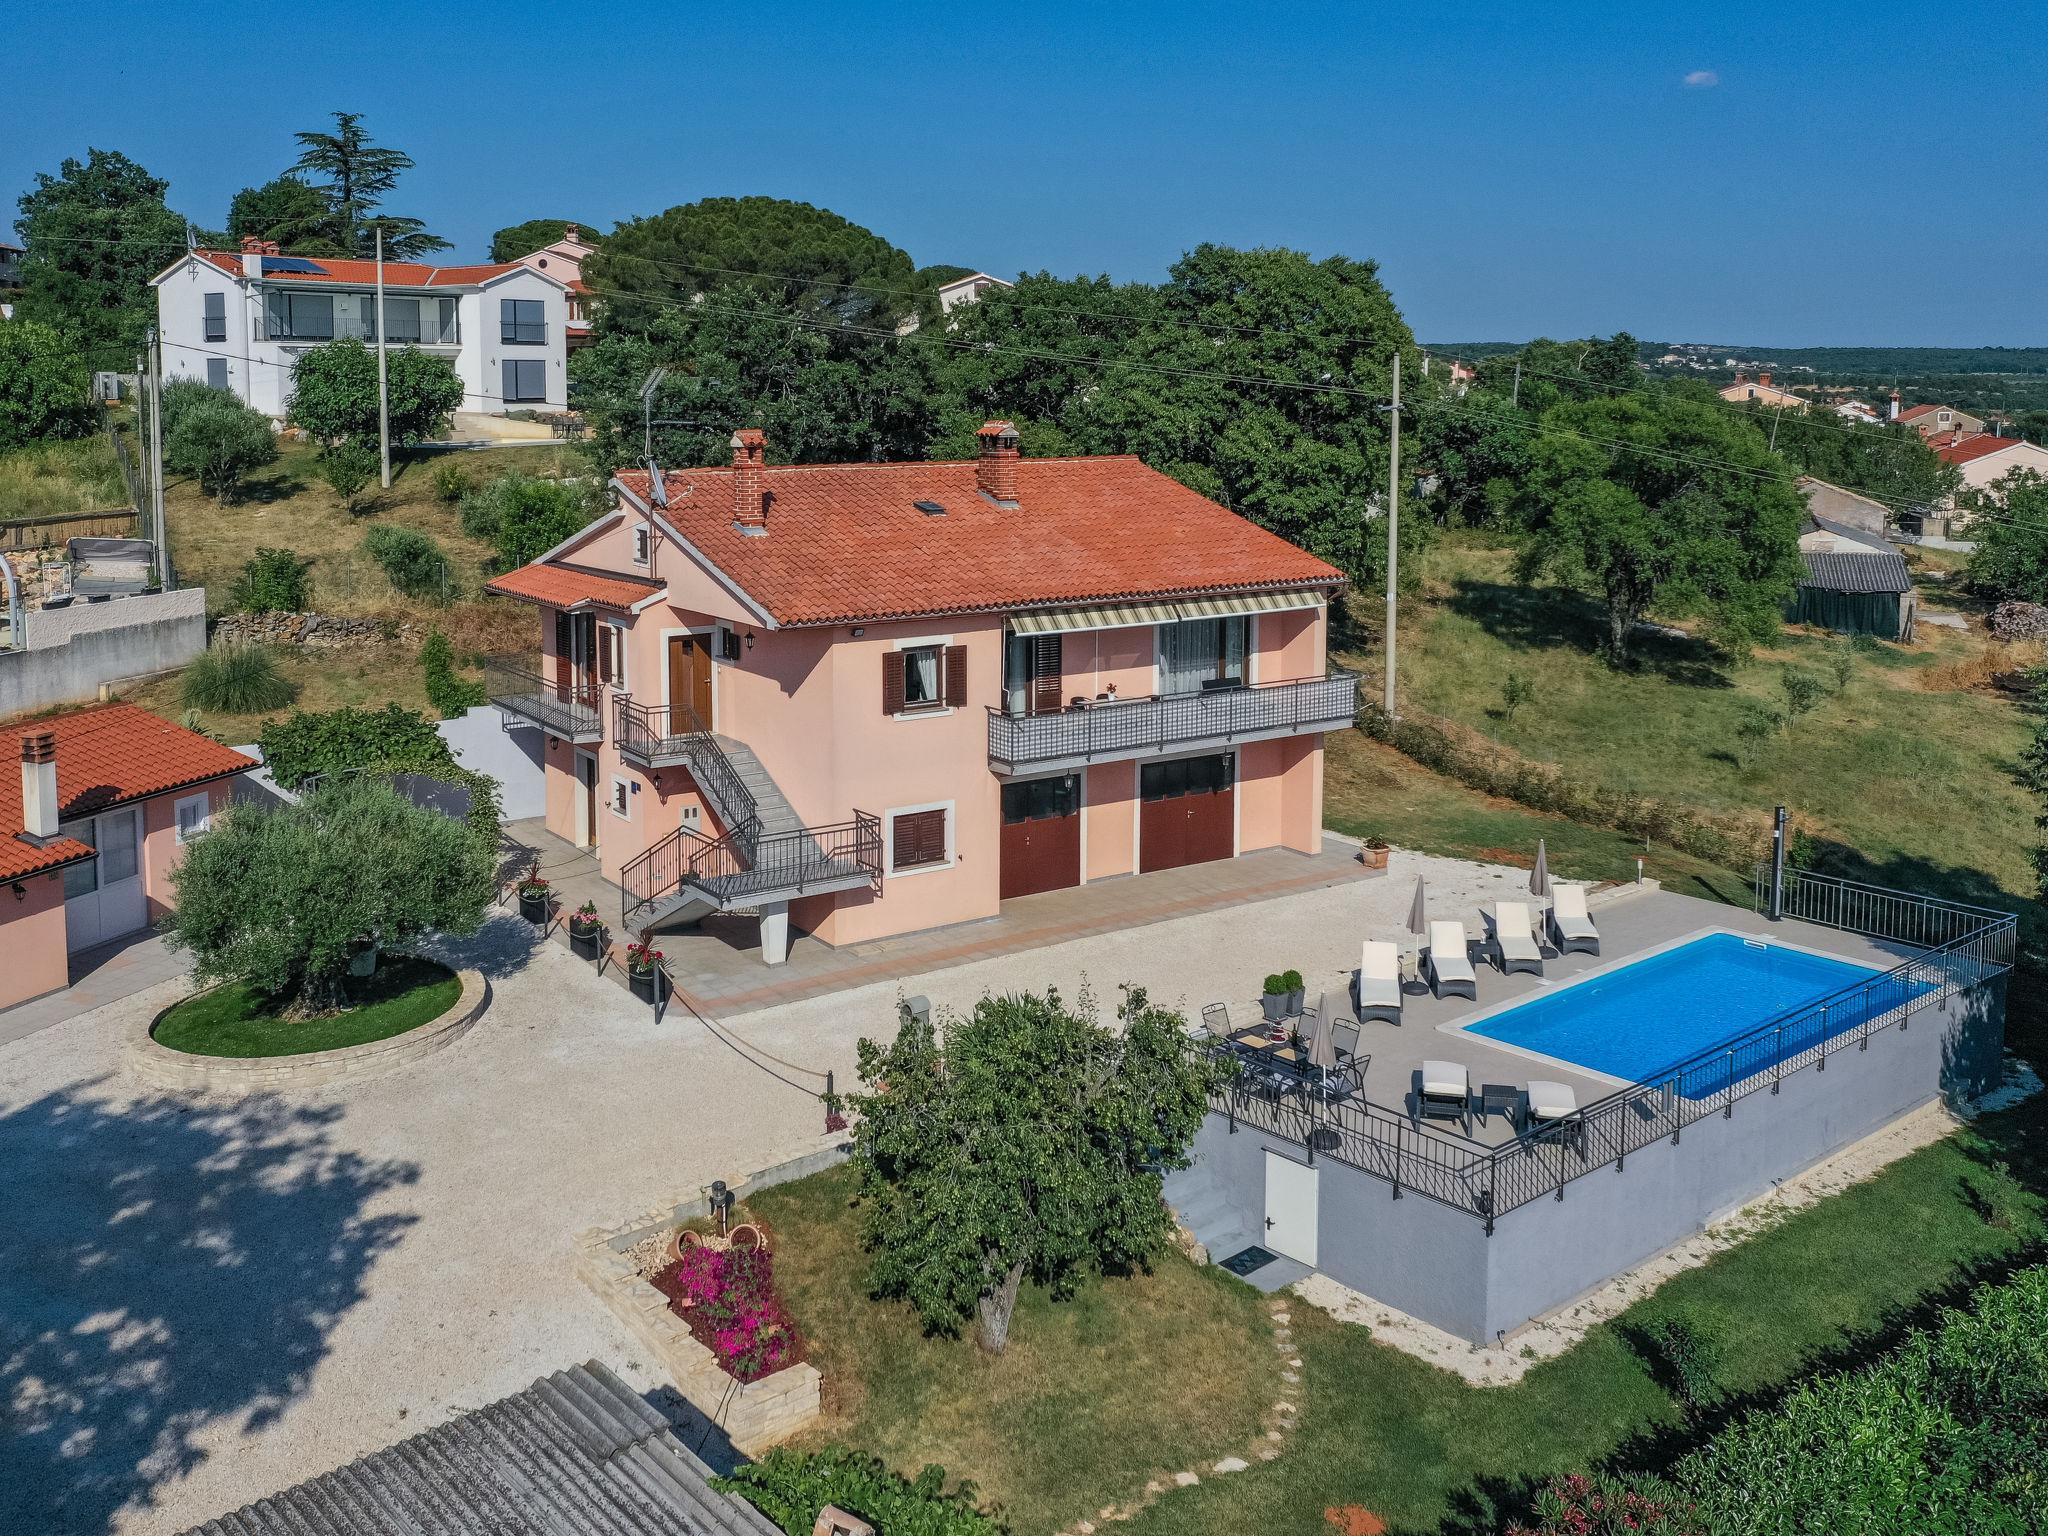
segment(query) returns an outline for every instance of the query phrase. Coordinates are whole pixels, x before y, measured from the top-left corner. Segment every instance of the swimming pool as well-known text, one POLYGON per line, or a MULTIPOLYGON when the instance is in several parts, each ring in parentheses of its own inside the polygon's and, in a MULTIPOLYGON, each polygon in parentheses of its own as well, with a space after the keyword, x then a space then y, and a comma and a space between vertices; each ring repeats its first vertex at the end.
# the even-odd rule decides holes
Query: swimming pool
MULTIPOLYGON (((1469 1025, 1464 1031, 1632 1082, 1653 1080, 1668 1069, 1808 1004, 1882 974, 1874 968, 1728 933, 1713 933, 1579 981, 1469 1025)), ((1825 1014, 1802 1014, 1777 1037, 1742 1050, 1735 1070, 1745 1077, 1810 1048, 1932 988, 1931 983, 1899 980, 1831 1005, 1825 1014)), ((1728 1068, 1708 1065, 1687 1074, 1686 1096, 1704 1097, 1727 1088, 1728 1068)))

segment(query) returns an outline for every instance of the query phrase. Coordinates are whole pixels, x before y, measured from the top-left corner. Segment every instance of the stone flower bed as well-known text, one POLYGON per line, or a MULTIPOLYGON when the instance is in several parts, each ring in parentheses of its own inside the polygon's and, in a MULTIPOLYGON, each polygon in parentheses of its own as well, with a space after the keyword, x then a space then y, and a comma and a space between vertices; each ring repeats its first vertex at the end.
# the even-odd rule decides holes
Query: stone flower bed
POLYGON ((670 1310, 687 1324, 694 1339, 711 1350, 721 1367, 741 1384, 751 1383, 803 1360, 802 1340, 774 1285, 772 1251, 763 1243, 721 1249, 700 1243, 662 1243, 660 1263, 644 1277, 655 1290, 670 1299, 670 1310))

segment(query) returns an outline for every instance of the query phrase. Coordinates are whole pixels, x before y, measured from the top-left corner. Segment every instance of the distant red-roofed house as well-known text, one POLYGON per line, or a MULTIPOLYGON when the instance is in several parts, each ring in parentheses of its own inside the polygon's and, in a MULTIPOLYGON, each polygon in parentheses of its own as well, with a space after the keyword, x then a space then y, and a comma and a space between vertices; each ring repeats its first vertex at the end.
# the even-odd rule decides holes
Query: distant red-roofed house
POLYGON ((3 1008, 65 986, 68 954, 146 928, 173 905, 172 875, 187 844, 226 806, 235 777, 258 766, 254 760, 129 704, 116 703, 17 723, 8 729, 19 758, 19 775, 0 775, 0 999, 3 1008))
POLYGON ((1895 418, 1900 424, 1910 426, 1926 437, 1962 435, 1973 435, 1983 432, 1985 423, 1983 419, 1949 406, 1937 404, 1920 404, 1902 409, 1895 418))
POLYGON ((1354 719, 1356 679, 1326 671, 1327 602, 1343 580, 1337 569, 1127 456, 1023 460, 1009 423, 990 422, 972 461, 770 467, 762 432, 735 432, 730 466, 616 476, 617 509, 539 560, 489 584, 542 609, 540 662, 493 676, 493 700, 543 732, 549 828, 587 848, 625 889, 626 926, 637 932, 736 907, 761 913, 764 959, 783 959, 791 923, 837 945, 993 916, 1005 899, 1269 848, 1320 848, 1323 734, 1354 719))
MULTIPOLYGON (((282 255, 272 242, 245 240, 240 252, 194 249, 154 278, 166 377, 193 379, 230 390, 255 408, 282 419, 291 398, 291 367, 306 350, 340 337, 375 342, 375 261, 282 255)), ((461 411, 500 416, 510 410, 559 411, 566 408, 569 286, 561 277, 515 262, 441 267, 388 260, 384 265, 384 333, 387 346, 410 346, 447 359, 463 383, 461 411)))
POLYGON ((1957 468, 1966 490, 1987 491, 2015 470, 2026 470, 2048 476, 2048 450, 2027 441, 1983 433, 1955 432, 1929 436, 1928 441, 1938 457, 1957 468))

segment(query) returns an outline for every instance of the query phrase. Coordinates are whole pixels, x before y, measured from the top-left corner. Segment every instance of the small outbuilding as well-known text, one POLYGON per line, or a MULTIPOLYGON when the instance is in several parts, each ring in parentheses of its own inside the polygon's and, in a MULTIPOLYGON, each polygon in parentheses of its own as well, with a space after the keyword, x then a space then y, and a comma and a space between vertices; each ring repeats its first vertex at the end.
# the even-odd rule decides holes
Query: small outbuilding
POLYGON ((1805 569, 1786 617, 1792 622, 1811 625, 1847 634, 1869 634, 1903 643, 1913 640, 1918 599, 1902 554, 1879 535, 1853 525, 1809 514, 1799 542, 1805 569))

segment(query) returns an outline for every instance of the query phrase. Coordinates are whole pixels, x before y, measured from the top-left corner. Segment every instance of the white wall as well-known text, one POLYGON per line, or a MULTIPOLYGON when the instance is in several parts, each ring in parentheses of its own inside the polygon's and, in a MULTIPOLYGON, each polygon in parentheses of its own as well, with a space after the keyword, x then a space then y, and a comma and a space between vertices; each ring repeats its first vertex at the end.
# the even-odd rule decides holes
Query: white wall
POLYGON ((462 369, 464 373, 465 409, 499 414, 508 409, 563 410, 567 403, 566 349, 567 295, 562 286, 525 268, 491 282, 478 293, 464 296, 462 369), (502 341, 501 299, 539 299, 545 307, 546 341, 542 346, 508 345, 502 341), (507 359, 544 359, 547 373, 546 402, 517 402, 508 406, 503 397, 502 362, 507 359))

